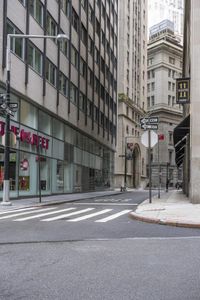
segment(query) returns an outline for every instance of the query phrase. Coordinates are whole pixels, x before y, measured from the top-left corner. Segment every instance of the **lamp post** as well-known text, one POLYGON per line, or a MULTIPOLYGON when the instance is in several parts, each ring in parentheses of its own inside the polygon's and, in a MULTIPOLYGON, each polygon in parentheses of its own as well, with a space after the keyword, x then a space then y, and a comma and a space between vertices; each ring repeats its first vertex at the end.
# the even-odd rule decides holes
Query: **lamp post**
MULTIPOLYGON (((11 38, 20 38, 27 39, 34 38, 51 39, 55 39, 59 40, 68 39, 68 36, 64 34, 58 34, 57 36, 45 35, 36 35, 16 34, 7 34, 7 38, 6 57, 6 99, 5 103, 7 107, 9 107, 10 99, 10 81, 11 59, 11 38)), ((10 192, 9 171, 9 166, 10 144, 10 139, 9 135, 10 127, 10 116, 7 112, 6 114, 5 123, 5 137, 4 158, 4 172, 3 193, 3 200, 0 205, 11 205, 10 198, 10 192)))

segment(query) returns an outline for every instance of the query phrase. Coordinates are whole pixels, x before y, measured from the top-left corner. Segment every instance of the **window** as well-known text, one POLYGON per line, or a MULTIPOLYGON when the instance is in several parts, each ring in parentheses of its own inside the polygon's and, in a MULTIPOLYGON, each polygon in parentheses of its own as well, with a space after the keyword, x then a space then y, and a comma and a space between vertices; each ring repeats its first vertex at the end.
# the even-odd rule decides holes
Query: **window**
POLYGON ((60 49, 67 58, 69 57, 69 41, 66 39, 62 39, 60 42, 60 49))
POLYGON ((72 24, 76 32, 80 31, 79 30, 79 18, 77 14, 73 8, 72 9, 72 24))
POLYGON ((30 13, 41 26, 43 26, 43 6, 41 2, 39 1, 41 0, 30 0, 30 13))
POLYGON ((168 90, 171 90, 171 82, 168 82, 168 90))
POLYGON ((147 97, 147 105, 149 109, 150 106, 150 97, 147 97))
POLYGON ((66 76, 61 72, 59 74, 59 91, 66 96, 68 95, 68 81, 66 76))
POLYGON ((78 68, 78 53, 76 49, 72 46, 71 51, 71 61, 73 65, 77 68, 78 68))
POLYGON ((93 25, 94 21, 94 12, 90 4, 89 7, 89 20, 93 25))
POLYGON ((24 6, 26 6, 26 0, 19 0, 20 3, 24 6))
POLYGON ((175 65, 175 59, 171 57, 169 57, 169 63, 175 65))
POLYGON ((87 46, 87 32, 84 26, 83 25, 82 23, 81 25, 81 39, 84 45, 87 46))
POLYGON ((168 77, 171 77, 171 69, 168 69, 168 77))
MULTIPOLYGON (((24 59, 24 43, 23 39, 19 38, 12 38, 11 41, 11 46, 10 44, 11 50, 11 51, 15 53, 16 55, 22 59, 24 59)), ((10 34, 20 34, 21 32, 17 29, 9 22, 7 24, 7 33, 10 34)))
POLYGON ((66 16, 68 17, 69 15, 69 8, 70 0, 62 0, 62 9, 66 16))
POLYGON ((86 64, 82 58, 80 60, 80 73, 85 79, 86 73, 86 64))
POLYGON ((47 34, 49 35, 56 36, 57 34, 57 25, 54 19, 48 14, 47 17, 47 34))
POLYGON ((172 132, 169 132, 169 144, 172 144, 173 142, 173 136, 172 132))
POLYGON ((57 72, 55 65, 52 63, 47 59, 46 62, 46 78, 52 85, 56 86, 56 70, 57 72))
POLYGON ((155 104, 155 100, 154 96, 151 96, 151 105, 154 106, 155 104))
POLYGON ((175 91, 175 83, 172 83, 172 91, 175 91))
POLYGON ((151 85, 151 90, 154 91, 155 89, 155 82, 152 82, 151 85))
POLYGON ((87 5, 87 0, 81 0, 81 4, 84 10, 86 11, 87 5))
POLYGON ((171 95, 168 95, 168 106, 172 105, 171 104, 171 95))
POLYGON ((29 43, 28 52, 28 64, 37 72, 41 75, 42 75, 42 55, 40 51, 32 44, 29 43))
POLYGON ((70 101, 73 102, 76 106, 77 103, 78 91, 76 87, 76 86, 71 83, 70 88, 70 101))

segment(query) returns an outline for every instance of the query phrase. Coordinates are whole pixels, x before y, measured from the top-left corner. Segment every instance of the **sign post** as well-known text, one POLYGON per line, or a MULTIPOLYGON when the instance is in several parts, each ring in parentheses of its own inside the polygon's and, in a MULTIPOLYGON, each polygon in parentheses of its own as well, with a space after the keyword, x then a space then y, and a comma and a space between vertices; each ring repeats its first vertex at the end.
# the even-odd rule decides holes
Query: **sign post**
POLYGON ((149 203, 153 202, 152 201, 151 184, 152 186, 151 177, 151 132, 149 128, 148 133, 148 157, 149 173, 149 203))

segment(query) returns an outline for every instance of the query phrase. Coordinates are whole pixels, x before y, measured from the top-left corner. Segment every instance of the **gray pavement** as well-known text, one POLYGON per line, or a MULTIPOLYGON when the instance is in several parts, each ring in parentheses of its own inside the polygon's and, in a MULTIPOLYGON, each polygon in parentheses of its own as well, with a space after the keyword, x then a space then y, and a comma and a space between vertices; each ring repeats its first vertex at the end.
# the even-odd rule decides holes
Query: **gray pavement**
POLYGON ((152 199, 152 203, 149 203, 149 200, 146 200, 139 205, 136 210, 130 214, 132 218, 145 222, 156 223, 164 225, 169 225, 183 227, 187 227, 200 228, 200 204, 192 204, 189 199, 183 194, 182 190, 171 190, 167 193, 162 193, 159 200, 157 196, 152 199))
POLYGON ((39 197, 30 198, 18 199, 10 199, 11 205, 7 206, 8 205, 2 205, 2 200, 0 203, 0 211, 16 209, 26 207, 49 205, 67 203, 65 202, 70 202, 87 199, 92 199, 92 198, 108 196, 116 195, 121 194, 121 193, 120 189, 116 189, 114 190, 109 190, 92 192, 82 193, 65 194, 49 196, 42 196, 41 200, 41 204, 39 201, 39 197))

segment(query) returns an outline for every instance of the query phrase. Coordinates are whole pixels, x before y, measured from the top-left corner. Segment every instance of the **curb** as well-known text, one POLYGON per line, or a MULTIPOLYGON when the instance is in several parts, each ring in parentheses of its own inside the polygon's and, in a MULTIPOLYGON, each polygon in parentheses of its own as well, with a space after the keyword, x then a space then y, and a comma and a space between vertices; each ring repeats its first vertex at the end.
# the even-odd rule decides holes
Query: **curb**
POLYGON ((130 218, 136 220, 148 223, 152 223, 161 225, 165 225, 178 227, 191 228, 200 228, 200 223, 188 223, 184 221, 183 222, 170 220, 165 220, 167 221, 157 218, 148 218, 150 217, 139 216, 137 213, 131 212, 129 215, 130 218))

